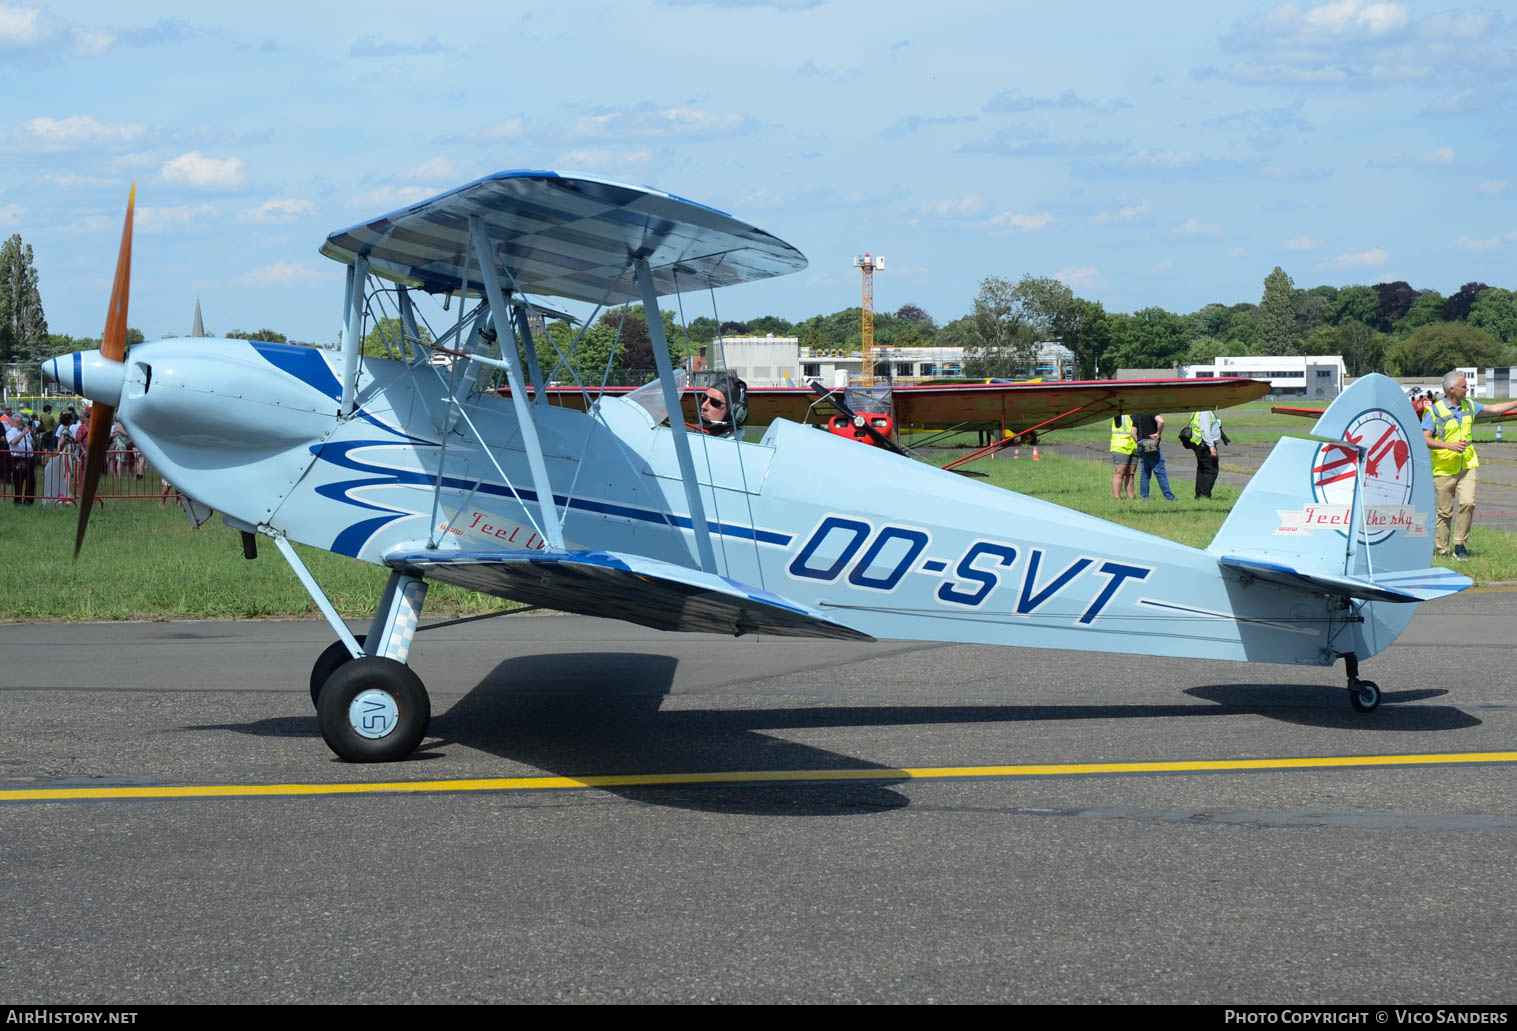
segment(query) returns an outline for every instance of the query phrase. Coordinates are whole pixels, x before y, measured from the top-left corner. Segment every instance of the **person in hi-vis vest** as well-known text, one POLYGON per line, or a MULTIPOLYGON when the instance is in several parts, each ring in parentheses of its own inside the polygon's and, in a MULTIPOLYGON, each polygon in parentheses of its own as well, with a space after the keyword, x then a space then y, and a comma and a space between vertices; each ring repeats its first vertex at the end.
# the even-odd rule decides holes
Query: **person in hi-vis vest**
POLYGON ((1114 466, 1112 484, 1114 499, 1121 501, 1124 489, 1129 500, 1135 499, 1135 477, 1138 447, 1135 423, 1130 415, 1112 416, 1110 447, 1114 466))
POLYGON ((1430 451, 1436 498, 1435 552, 1461 560, 1468 557, 1466 546, 1473 516, 1478 460, 1471 439, 1471 426, 1475 419, 1503 414, 1517 407, 1517 400, 1491 405, 1482 405, 1469 399, 1466 376, 1453 370, 1443 377, 1444 396, 1426 408, 1421 425, 1430 451), (1456 500, 1459 508, 1457 522, 1453 514, 1456 500))

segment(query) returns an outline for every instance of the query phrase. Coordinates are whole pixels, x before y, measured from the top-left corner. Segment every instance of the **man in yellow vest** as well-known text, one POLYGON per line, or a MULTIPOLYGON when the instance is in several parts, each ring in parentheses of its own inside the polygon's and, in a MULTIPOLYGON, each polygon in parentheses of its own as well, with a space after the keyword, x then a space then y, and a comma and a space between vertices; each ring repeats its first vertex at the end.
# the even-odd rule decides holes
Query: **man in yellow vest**
POLYGON ((1136 428, 1131 416, 1123 414, 1112 418, 1110 446, 1114 468, 1112 483, 1114 499, 1121 501, 1124 486, 1128 500, 1136 500, 1135 479, 1138 446, 1136 428))
POLYGON ((1472 523, 1478 461, 1471 439, 1471 426, 1476 418, 1503 414, 1517 407, 1517 400, 1486 406, 1467 399, 1468 385, 1463 373, 1451 370, 1443 379, 1444 396, 1427 407, 1421 424, 1430 451, 1436 498, 1435 552, 1440 556, 1452 556, 1459 561, 1468 558, 1466 544, 1472 523), (1459 508, 1457 522, 1453 514, 1456 500, 1459 508))

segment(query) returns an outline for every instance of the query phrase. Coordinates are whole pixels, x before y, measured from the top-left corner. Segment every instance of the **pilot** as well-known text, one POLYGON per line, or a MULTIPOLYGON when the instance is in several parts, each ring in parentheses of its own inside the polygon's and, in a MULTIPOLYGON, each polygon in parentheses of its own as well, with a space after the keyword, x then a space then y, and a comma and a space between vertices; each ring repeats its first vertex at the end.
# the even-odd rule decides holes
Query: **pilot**
POLYGON ((737 435, 746 419, 748 391, 745 382, 736 376, 723 375, 706 387, 699 403, 700 428, 704 434, 719 436, 737 435))

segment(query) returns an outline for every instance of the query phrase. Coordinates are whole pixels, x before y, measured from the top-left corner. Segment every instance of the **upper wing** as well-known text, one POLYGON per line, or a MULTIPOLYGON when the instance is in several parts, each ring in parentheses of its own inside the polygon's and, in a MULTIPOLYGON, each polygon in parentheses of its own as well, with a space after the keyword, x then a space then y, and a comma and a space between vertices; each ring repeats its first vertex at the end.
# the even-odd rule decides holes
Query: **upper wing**
POLYGON ((619 619, 658 629, 733 634, 756 633, 866 641, 875 640, 790 599, 716 575, 636 555, 598 551, 563 552, 519 551, 454 552, 422 550, 390 553, 384 560, 393 568, 476 591, 573 613, 619 619))
POLYGON ((628 274, 632 258, 647 258, 658 294, 748 282, 804 269, 808 262, 794 246, 720 211, 659 191, 580 174, 520 170, 497 173, 396 212, 331 234, 320 252, 350 265, 359 254, 368 259, 373 274, 434 293, 478 289, 481 281, 469 235, 469 218, 479 218, 494 247, 498 266, 508 274, 507 285, 517 291, 598 303, 628 274))

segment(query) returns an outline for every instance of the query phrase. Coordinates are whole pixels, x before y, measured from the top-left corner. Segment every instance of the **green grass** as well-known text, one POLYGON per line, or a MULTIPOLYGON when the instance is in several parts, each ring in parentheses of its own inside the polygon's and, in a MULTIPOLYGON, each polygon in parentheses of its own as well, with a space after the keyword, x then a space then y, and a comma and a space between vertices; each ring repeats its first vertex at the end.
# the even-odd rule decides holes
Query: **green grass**
MULTIPOLYGON (((7 559, 0 566, 0 619, 99 620, 200 618, 307 617, 319 614, 292 571, 267 538, 259 538, 259 559, 243 559, 240 535, 215 519, 195 531, 177 506, 160 507, 156 501, 113 501, 92 515, 83 551, 76 563, 72 555, 78 509, 38 505, 16 507, 8 501, 0 509, 0 529, 7 559)), ((294 546, 340 612, 348 616, 370 616, 388 575, 386 569, 301 545, 294 546)), ((455 587, 433 583, 426 602, 429 615, 474 614, 518 606, 455 587)))
MULTIPOLYGON (((84 550, 77 563, 71 556, 77 513, 72 507, 0 505, 0 535, 6 560, 0 565, 0 620, 81 620, 314 617, 318 613, 292 572, 266 539, 260 538, 260 558, 251 562, 242 557, 240 535, 215 519, 195 531, 177 508, 150 501, 115 501, 93 515, 84 550)), ((1047 454, 1035 463, 1025 452, 1021 460, 981 460, 976 467, 990 474, 989 483, 1202 549, 1213 539, 1240 492, 1219 483, 1210 501, 1191 498, 1185 481, 1176 482, 1177 502, 1166 503, 1155 489, 1151 501, 1112 500, 1109 463, 1047 454)), ((296 544, 304 561, 344 616, 368 618, 388 575, 383 568, 296 544)), ((1477 526, 1468 543, 1474 559, 1453 566, 1481 583, 1517 581, 1517 535, 1477 526)), ((469 615, 516 607, 509 603, 446 585, 432 584, 427 603, 429 616, 469 615)))

